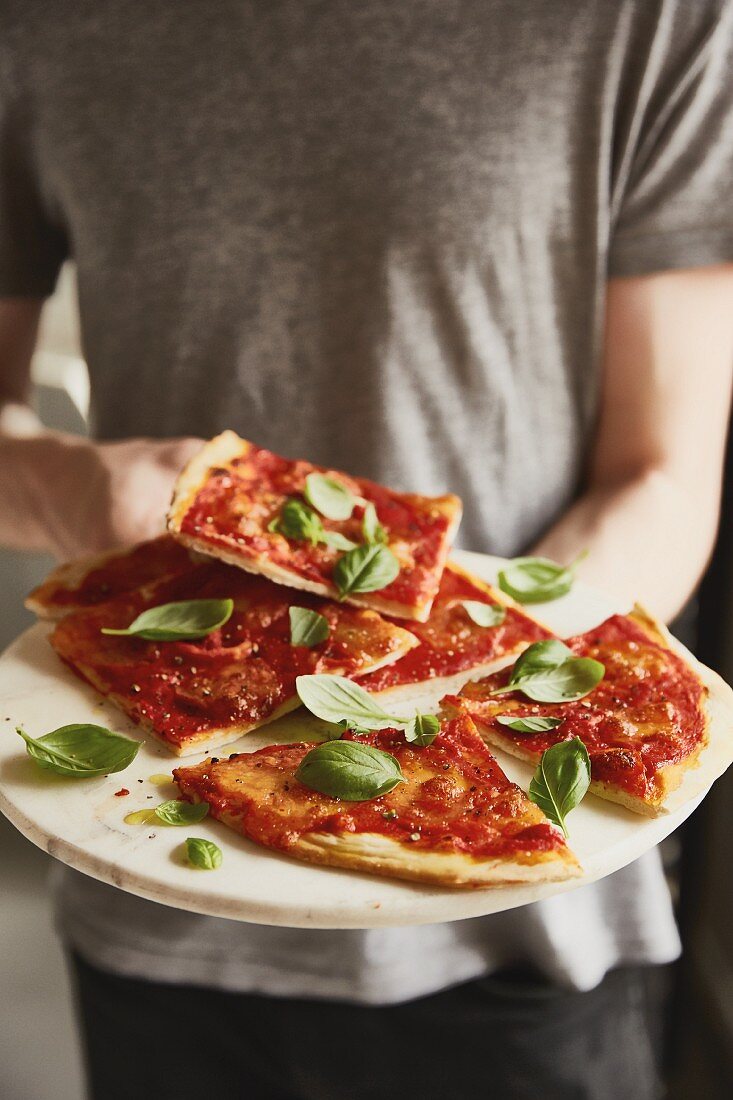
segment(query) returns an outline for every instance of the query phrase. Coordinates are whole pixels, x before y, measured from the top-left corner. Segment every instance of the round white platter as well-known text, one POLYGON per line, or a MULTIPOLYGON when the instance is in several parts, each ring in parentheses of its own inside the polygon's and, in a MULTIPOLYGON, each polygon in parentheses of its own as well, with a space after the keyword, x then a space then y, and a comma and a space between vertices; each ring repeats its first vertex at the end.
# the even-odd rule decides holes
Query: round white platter
MULTIPOLYGON (((569 816, 569 844, 583 865, 583 876, 566 882, 472 890, 434 888, 305 864, 262 849, 212 819, 186 828, 126 824, 124 818, 133 811, 151 808, 177 793, 175 786, 152 783, 150 777, 170 772, 178 761, 160 745, 144 739, 137 727, 70 672, 47 644, 48 625, 38 624, 19 637, 0 659, 0 809, 27 838, 73 868, 127 891, 178 908, 255 923, 314 928, 366 928, 451 921, 506 910, 588 884, 630 863, 678 828, 733 758, 733 694, 710 670, 702 670, 707 681, 719 685, 712 703, 711 741, 672 799, 669 813, 649 819, 591 795, 569 816), (62 779, 38 768, 27 755, 16 726, 37 737, 66 723, 102 724, 143 741, 135 761, 126 771, 104 778, 85 780, 62 779), (182 856, 182 842, 189 835, 210 838, 225 854, 221 868, 212 872, 191 869, 182 856), (115 795, 123 787, 129 796, 115 795)), ((528 610, 562 637, 587 630, 621 608, 609 597, 578 581, 566 597, 528 610)), ((276 741, 306 739, 318 730, 318 722, 301 710, 219 750, 218 755, 254 750, 276 741)), ((455 559, 492 583, 504 560, 458 551, 455 559)), ((495 755, 508 776, 527 791, 533 768, 497 750, 495 755)), ((203 752, 184 761, 192 764, 209 754, 203 752)), ((419 705, 438 703, 422 694, 419 705)))

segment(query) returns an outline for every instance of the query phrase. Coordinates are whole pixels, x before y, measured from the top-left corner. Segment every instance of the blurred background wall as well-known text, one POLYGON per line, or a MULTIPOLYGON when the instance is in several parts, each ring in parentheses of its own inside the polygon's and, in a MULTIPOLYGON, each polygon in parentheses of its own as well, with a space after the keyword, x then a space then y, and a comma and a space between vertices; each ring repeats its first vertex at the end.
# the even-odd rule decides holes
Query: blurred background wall
MULTIPOLYGON (((677 1100, 726 1100, 733 1095, 733 879, 730 850, 733 833, 733 774, 727 774, 681 832, 679 915, 686 947, 685 958, 672 975, 674 993, 669 1023, 670 1096, 677 1100)), ((62 951, 54 936, 45 884, 51 858, 27 842, 0 816, 0 865, 3 869, 0 899, 0 984, 5 1006, 0 1019, 0 1100, 83 1100, 83 1089, 79 1053, 62 951)), ((55 429, 85 433, 89 398, 88 382, 79 342, 73 269, 66 267, 55 294, 45 308, 38 351, 33 362, 33 404, 44 423, 55 429)), ((702 658, 733 683, 733 455, 730 451, 720 542, 700 592, 697 652, 702 658)), ((52 561, 40 555, 22 555, 0 550, 0 649, 4 649, 33 619, 22 607, 23 596, 47 571, 52 561)))

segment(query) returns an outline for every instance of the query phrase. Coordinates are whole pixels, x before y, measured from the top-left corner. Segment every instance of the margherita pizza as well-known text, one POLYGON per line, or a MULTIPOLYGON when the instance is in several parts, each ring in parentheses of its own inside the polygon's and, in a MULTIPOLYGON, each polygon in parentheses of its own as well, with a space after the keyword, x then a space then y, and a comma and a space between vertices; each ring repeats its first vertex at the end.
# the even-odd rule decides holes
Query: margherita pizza
POLYGON ((370 481, 280 457, 227 431, 206 444, 180 475, 169 515, 169 530, 180 541, 191 548, 286 585, 371 608, 395 617, 423 621, 427 618, 461 514, 460 500, 452 494, 434 498, 395 492, 370 481))
POLYGON ((277 744, 252 753, 235 754, 223 762, 213 758, 191 767, 176 768, 173 774, 185 799, 208 802, 212 816, 259 844, 306 861, 448 886, 486 886, 507 883, 556 881, 578 874, 580 870, 561 833, 505 774, 481 740, 472 721, 464 714, 445 714, 433 744, 422 748, 406 743, 403 732, 389 730, 363 735, 357 742, 391 755, 400 767, 402 779, 390 792, 361 802, 327 796, 307 786, 295 775, 314 743, 277 744))
POLYGON ((227 743, 298 706, 294 680, 301 674, 317 671, 355 676, 397 659, 418 643, 411 633, 382 619, 376 612, 344 606, 286 589, 267 580, 215 562, 190 566, 185 574, 65 617, 56 627, 50 641, 57 653, 70 667, 180 756, 207 745, 227 743), (102 628, 125 629, 145 609, 173 602, 195 600, 233 599, 234 611, 224 625, 198 641, 149 641, 138 637, 103 634, 102 628), (316 612, 327 621, 326 639, 310 646, 291 644, 290 609, 294 606, 316 612))
POLYGON ((165 579, 188 572, 192 567, 191 553, 168 534, 133 547, 111 551, 92 557, 66 563, 53 570, 40 586, 32 591, 25 602, 27 608, 43 619, 58 619, 69 613, 99 604, 165 579))
POLYGON ((424 623, 410 623, 410 630, 421 642, 398 662, 360 678, 359 684, 371 693, 390 697, 389 706, 397 706, 399 694, 414 696, 416 686, 425 685, 433 696, 459 690, 468 678, 484 676, 506 658, 516 654, 533 642, 551 637, 550 632, 527 615, 505 596, 452 562, 448 562, 444 570, 439 591, 433 604, 429 619, 424 623), (485 620, 480 616, 483 608, 487 616, 485 620))
POLYGON ((693 668, 670 648, 663 628, 637 607, 630 616, 615 615, 589 631, 565 642, 574 655, 601 661, 605 671, 602 680, 587 696, 571 703, 533 703, 518 689, 510 693, 495 695, 491 692, 508 683, 511 669, 506 669, 476 683, 468 683, 459 695, 445 701, 463 706, 487 741, 522 759, 538 762, 544 750, 556 743, 578 736, 585 744, 591 761, 592 792, 648 816, 664 810, 664 798, 680 784, 686 769, 694 765, 707 740, 708 719, 705 704, 707 689, 693 668), (541 718, 560 720, 554 728, 535 732, 519 732, 498 719, 541 718))

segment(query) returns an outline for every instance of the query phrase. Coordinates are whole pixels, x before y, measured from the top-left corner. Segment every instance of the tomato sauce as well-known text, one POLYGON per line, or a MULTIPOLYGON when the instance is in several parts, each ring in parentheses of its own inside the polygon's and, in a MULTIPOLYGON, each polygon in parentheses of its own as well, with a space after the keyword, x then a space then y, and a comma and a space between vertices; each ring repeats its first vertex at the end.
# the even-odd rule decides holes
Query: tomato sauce
POLYGON ((421 642, 397 662, 360 678, 360 684, 368 691, 380 691, 390 687, 421 682, 438 677, 449 676, 496 659, 507 653, 515 652, 519 647, 551 636, 549 631, 516 609, 509 607, 503 622, 496 627, 481 627, 471 620, 461 601, 468 600, 489 604, 496 603, 497 597, 474 583, 469 576, 449 563, 444 570, 439 591, 426 623, 410 622, 409 629, 421 642))
MULTIPOLYGON (((289 497, 301 498, 308 473, 325 471, 307 462, 287 460, 253 445, 246 455, 234 459, 228 467, 212 470, 180 523, 182 532, 225 550, 234 550, 244 558, 263 558, 312 582, 331 583, 333 567, 343 552, 321 544, 313 546, 308 541, 292 540, 267 529, 289 497)), ((368 480, 339 474, 339 478, 355 495, 374 504, 379 521, 388 532, 389 543, 401 561, 402 570, 392 583, 379 591, 380 597, 410 607, 420 607, 436 594, 445 555, 449 518, 426 497, 397 493, 368 480)), ((338 532, 357 544, 362 543, 363 504, 357 504, 349 520, 335 521, 320 517, 326 530, 338 532)))
POLYGON ((212 817, 223 818, 249 838, 269 847, 288 851, 305 833, 373 833, 394 839, 420 850, 465 853, 475 858, 512 857, 520 860, 565 848, 564 837, 504 774, 481 740, 472 722, 464 714, 442 722, 441 732, 429 747, 419 748, 407 743, 401 731, 388 730, 365 735, 358 740, 396 756, 406 780, 384 796, 361 802, 349 802, 313 792, 294 777, 304 755, 314 747, 311 743, 272 746, 250 754, 235 754, 225 761, 209 760, 190 768, 175 768, 174 775, 184 796, 195 796, 209 803, 212 817))
POLYGON ((617 785, 637 797, 653 799, 660 792, 657 775, 662 768, 679 763, 698 750, 705 738, 704 685, 680 657, 651 638, 632 618, 619 615, 611 617, 593 630, 566 641, 577 656, 592 657, 605 665, 605 677, 589 695, 576 702, 560 704, 532 703, 517 692, 492 698, 489 691, 508 682, 511 669, 503 670, 479 682, 466 685, 459 697, 450 697, 450 702, 461 702, 477 723, 493 728, 503 739, 509 739, 537 756, 553 744, 577 736, 585 743, 590 756, 593 779, 617 785), (518 717, 543 715, 563 718, 562 724, 549 731, 524 735, 496 722, 497 714, 518 717))
POLYGON ((134 720, 149 725, 164 739, 177 745, 208 730, 260 723, 294 695, 296 676, 307 673, 353 674, 398 650, 405 635, 370 612, 335 604, 302 592, 295 592, 232 567, 216 563, 191 566, 186 576, 164 581, 151 592, 130 594, 91 610, 69 616, 58 625, 51 639, 55 650, 75 671, 112 694, 134 720), (233 598, 236 607, 227 624, 200 640, 188 642, 151 642, 139 638, 103 635, 101 627, 125 628, 146 607, 192 598, 233 598), (327 617, 331 630, 326 641, 312 648, 290 645, 289 606, 308 607, 327 617))
POLYGON ((77 587, 68 587, 50 580, 39 587, 34 594, 47 606, 54 608, 94 606, 153 582, 188 570, 192 566, 188 550, 168 536, 162 536, 121 552, 88 573, 77 587))

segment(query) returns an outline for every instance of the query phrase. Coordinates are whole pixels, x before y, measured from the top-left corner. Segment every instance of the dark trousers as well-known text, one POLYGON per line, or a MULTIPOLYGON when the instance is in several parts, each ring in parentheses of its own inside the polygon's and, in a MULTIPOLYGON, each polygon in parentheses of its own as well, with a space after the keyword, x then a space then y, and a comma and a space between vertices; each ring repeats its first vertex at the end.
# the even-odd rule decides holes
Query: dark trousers
POLYGON ((230 1100, 510 1100, 619 1100, 651 1100, 661 1095, 650 1029, 647 977, 642 969, 613 971, 599 987, 587 993, 570 993, 513 973, 479 979, 428 997, 395 1006, 370 1007, 325 1001, 291 1000, 148 982, 104 973, 74 956, 72 970, 83 1029, 91 1097, 95 1100, 127 1100, 140 1096, 180 1100, 220 1097, 230 1100))

